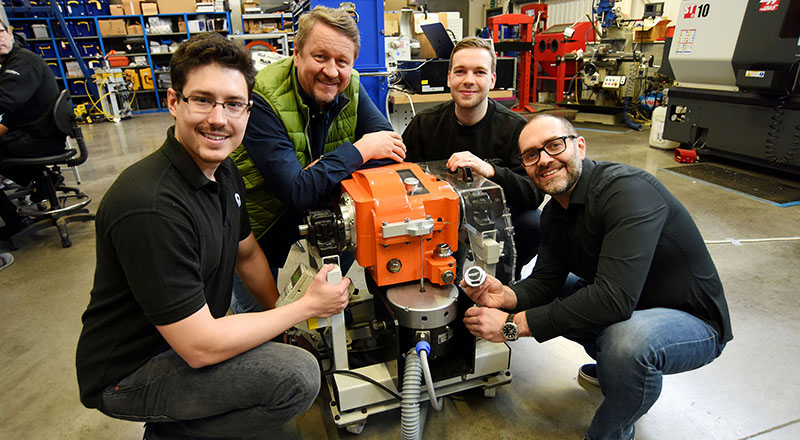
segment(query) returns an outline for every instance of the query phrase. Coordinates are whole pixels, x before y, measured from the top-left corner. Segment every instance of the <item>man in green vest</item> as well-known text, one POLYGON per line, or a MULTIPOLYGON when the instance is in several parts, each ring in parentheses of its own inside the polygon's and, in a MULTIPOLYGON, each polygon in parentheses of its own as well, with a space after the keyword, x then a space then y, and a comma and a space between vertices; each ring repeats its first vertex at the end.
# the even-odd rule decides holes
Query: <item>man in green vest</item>
MULTIPOLYGON (((231 154, 245 180, 247 204, 252 229, 268 259, 274 275, 285 262, 292 244, 300 238, 297 228, 302 221, 303 212, 329 200, 338 184, 370 161, 384 164, 403 161, 406 149, 402 140, 368 96, 353 66, 360 50, 360 35, 355 21, 343 10, 319 6, 299 18, 296 36, 294 56, 271 64, 258 73, 254 90, 252 112, 242 144, 231 154)), ((235 284, 233 308, 235 312, 261 310, 249 295, 235 284)))

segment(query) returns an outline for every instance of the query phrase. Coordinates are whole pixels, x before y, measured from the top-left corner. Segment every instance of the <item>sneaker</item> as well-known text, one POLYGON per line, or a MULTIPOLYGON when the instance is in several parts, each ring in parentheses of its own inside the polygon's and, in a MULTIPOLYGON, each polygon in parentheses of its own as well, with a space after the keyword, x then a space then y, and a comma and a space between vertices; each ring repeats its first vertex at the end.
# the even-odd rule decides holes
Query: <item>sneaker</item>
POLYGON ((592 363, 593 364, 586 364, 580 367, 579 371, 578 376, 579 381, 584 381, 584 382, 593 386, 599 387, 600 385, 597 374, 597 368, 596 364, 592 363))
POLYGON ((13 255, 9 253, 0 253, 0 271, 1 271, 7 267, 12 263, 13 263, 14 259, 13 255))

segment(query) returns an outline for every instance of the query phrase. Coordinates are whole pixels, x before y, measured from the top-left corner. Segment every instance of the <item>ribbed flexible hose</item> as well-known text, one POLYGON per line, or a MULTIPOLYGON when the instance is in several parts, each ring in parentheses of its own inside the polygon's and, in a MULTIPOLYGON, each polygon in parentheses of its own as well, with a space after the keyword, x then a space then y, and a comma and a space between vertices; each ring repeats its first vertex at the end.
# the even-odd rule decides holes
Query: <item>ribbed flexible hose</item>
POLYGON ((434 387, 427 356, 427 350, 420 350, 419 355, 421 362, 427 389, 429 395, 429 399, 433 408, 437 411, 441 411, 442 408, 441 399, 437 399, 434 387))
POLYGON ((420 425, 420 406, 419 401, 421 390, 421 384, 422 370, 419 357, 416 353, 414 347, 407 353, 405 364, 402 390, 401 411, 402 440, 417 440, 421 438, 420 425))

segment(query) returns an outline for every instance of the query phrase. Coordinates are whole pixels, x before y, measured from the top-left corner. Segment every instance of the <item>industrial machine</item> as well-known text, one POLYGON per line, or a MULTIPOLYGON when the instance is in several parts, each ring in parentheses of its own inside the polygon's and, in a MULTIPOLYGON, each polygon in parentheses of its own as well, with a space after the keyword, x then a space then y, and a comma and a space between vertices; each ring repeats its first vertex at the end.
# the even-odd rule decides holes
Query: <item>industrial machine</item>
POLYGON ((683 2, 683 9, 678 18, 668 60, 678 86, 668 90, 668 105, 663 138, 687 144, 699 154, 719 156, 800 175, 800 92, 798 88, 800 57, 800 19, 800 0, 710 0, 702 3, 683 2))
MULTIPOLYGON (((495 389, 511 381, 510 350, 506 344, 491 343, 471 336, 462 323, 464 311, 474 304, 455 284, 462 269, 453 254, 462 246, 470 247, 473 258, 471 269, 478 267, 492 275, 499 265, 514 266, 513 232, 502 189, 494 183, 463 170, 455 174, 448 172, 443 161, 423 164, 403 163, 358 171, 341 185, 341 194, 333 208, 310 211, 300 232, 308 239, 310 262, 299 266, 278 301, 279 305, 293 301, 303 294, 321 264, 338 262, 342 253, 349 250, 364 269, 368 292, 353 291, 346 312, 326 319, 313 319, 299 325, 289 332, 294 340, 300 340, 320 357, 331 397, 330 409, 335 424, 355 433, 361 432, 369 415, 401 407, 403 438, 415 438, 421 431, 420 404, 429 399, 435 409, 441 409, 439 397, 473 388, 482 388, 487 396, 494 395, 495 389)), ((341 279, 341 271, 333 271, 328 281, 335 282, 341 279)), ((468 279, 473 283, 481 281, 480 269, 468 279)))

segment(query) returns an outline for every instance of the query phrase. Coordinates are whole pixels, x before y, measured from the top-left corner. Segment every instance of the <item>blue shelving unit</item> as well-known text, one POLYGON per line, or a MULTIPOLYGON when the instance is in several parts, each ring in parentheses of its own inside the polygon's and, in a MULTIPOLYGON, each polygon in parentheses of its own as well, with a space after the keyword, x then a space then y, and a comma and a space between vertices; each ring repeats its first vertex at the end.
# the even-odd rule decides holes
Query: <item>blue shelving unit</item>
POLYGON ((50 65, 62 88, 70 88, 74 104, 91 100, 95 101, 100 97, 92 79, 94 67, 102 67, 102 58, 112 50, 124 50, 132 63, 135 57, 145 57, 146 64, 124 67, 120 69, 149 70, 152 88, 136 90, 138 113, 168 110, 165 105, 166 89, 159 89, 157 83, 158 67, 168 67, 171 53, 152 53, 150 41, 161 40, 179 43, 193 36, 189 23, 200 18, 224 21, 224 31, 217 31, 226 34, 231 29, 229 12, 219 12, 164 14, 153 16, 169 20, 175 32, 157 34, 147 31, 149 16, 137 15, 98 15, 98 11, 108 13, 108 9, 102 7, 105 2, 100 0, 68 0, 69 4, 62 2, 61 8, 51 6, 49 2, 22 2, 2 0, 10 23, 17 31, 26 35, 28 49, 41 55, 50 65), (127 25, 138 24, 142 29, 142 34, 130 35, 100 35, 100 21, 124 19, 127 25), (69 61, 77 61, 83 76, 68 75, 66 65, 69 61), (47 31, 47 38, 35 38, 32 25, 44 25, 47 31), (186 25, 186 29, 179 32, 177 23, 182 20, 186 25), (137 49, 133 51, 126 48, 133 43, 137 49), (62 11, 67 14, 76 14, 69 16, 61 15, 62 11))

